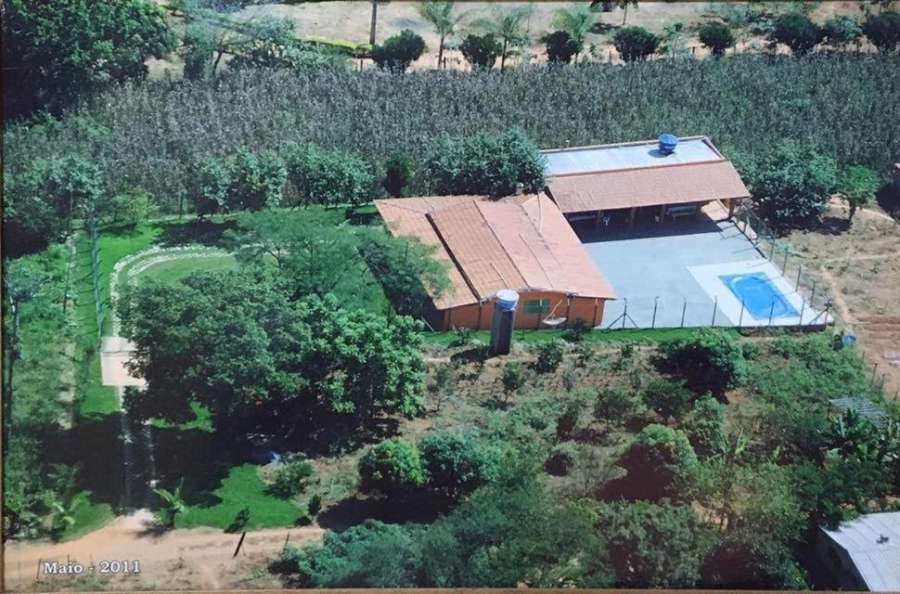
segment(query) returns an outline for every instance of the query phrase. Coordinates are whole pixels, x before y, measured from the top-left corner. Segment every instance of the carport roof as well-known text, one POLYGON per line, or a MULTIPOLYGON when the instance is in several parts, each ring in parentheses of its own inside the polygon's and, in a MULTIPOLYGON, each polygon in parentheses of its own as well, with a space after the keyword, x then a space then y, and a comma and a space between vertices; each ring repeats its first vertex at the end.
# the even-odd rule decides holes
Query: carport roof
POLYGON ((885 512, 881 513, 864 514, 855 520, 844 523, 836 530, 823 530, 828 537, 847 552, 869 591, 900 591, 900 512, 885 512))
POLYGON ((543 151, 547 160, 548 188, 550 194, 561 210, 566 213, 712 201, 733 198, 737 199, 749 197, 749 193, 732 164, 724 158, 705 136, 681 138, 675 152, 669 155, 661 155, 657 149, 657 140, 543 151))

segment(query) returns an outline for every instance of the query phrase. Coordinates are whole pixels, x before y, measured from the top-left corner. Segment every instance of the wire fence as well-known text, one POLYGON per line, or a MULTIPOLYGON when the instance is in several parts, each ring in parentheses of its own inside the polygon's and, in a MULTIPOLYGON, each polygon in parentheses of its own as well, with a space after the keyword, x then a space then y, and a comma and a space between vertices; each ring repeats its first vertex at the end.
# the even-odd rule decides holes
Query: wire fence
POLYGON ((87 229, 90 246, 90 260, 92 288, 95 306, 95 316, 97 327, 97 335, 98 343, 102 341, 103 329, 103 325, 105 320, 106 312, 101 281, 102 277, 99 242, 99 232, 96 212, 92 208, 85 219, 84 224, 87 229))

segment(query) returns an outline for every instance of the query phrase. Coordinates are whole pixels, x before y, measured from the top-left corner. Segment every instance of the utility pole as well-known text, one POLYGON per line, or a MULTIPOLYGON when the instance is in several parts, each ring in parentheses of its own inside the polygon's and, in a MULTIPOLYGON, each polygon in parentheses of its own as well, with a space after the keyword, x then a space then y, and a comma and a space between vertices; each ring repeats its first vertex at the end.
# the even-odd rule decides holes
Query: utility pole
POLYGON ((371 0, 372 11, 371 12, 371 20, 369 42, 370 46, 374 47, 376 42, 376 35, 377 13, 377 6, 378 0, 371 0))

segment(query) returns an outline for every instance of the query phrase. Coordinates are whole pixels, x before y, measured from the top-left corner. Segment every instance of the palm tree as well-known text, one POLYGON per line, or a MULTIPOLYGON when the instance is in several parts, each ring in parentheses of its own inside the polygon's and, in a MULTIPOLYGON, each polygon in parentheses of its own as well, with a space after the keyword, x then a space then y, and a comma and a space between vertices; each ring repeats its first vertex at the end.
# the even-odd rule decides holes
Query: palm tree
POLYGON ((499 9, 495 11, 493 18, 484 18, 478 19, 471 24, 476 27, 481 29, 493 35, 501 41, 501 71, 504 67, 506 60, 509 56, 513 55, 517 48, 527 45, 530 40, 526 29, 531 12, 531 6, 516 7, 507 13, 499 9))
POLYGON ((440 38, 438 54, 438 66, 442 68, 443 64, 442 58, 445 45, 445 39, 454 34, 455 28, 464 17, 464 13, 454 14, 454 2, 450 1, 442 1, 428 0, 416 7, 421 17, 431 23, 440 38))
POLYGON ((594 25, 594 15, 589 6, 581 4, 577 4, 570 8, 562 8, 556 11, 550 25, 556 28, 566 32, 578 43, 579 47, 583 46, 585 40, 587 35, 592 29, 594 25))
POLYGON ((162 501, 162 506, 159 512, 158 518, 163 527, 168 528, 174 527, 175 519, 178 514, 182 514, 186 511, 187 507, 182 495, 183 479, 182 477, 177 483, 174 491, 169 491, 160 487, 153 490, 159 496, 162 501))

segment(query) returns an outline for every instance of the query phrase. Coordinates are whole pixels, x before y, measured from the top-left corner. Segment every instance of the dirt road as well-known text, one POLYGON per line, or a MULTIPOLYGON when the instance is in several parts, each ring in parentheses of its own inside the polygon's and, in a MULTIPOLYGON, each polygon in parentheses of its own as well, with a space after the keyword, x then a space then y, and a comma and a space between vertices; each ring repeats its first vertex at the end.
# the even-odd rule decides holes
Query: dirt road
MULTIPOLYGON (((42 589, 69 589, 75 577, 64 575, 46 575, 43 564, 48 561, 80 563, 85 566, 85 580, 93 577, 105 588, 123 590, 152 589, 184 589, 191 588, 214 589, 244 587, 253 570, 279 555, 286 541, 297 546, 320 541, 325 531, 317 527, 268 529, 248 532, 237 559, 232 557, 240 536, 211 528, 177 529, 157 535, 152 528, 152 514, 147 510, 140 510, 132 515, 118 518, 107 526, 78 539, 62 543, 7 543, 5 550, 5 590, 36 590, 40 579, 42 589), (98 575, 100 560, 140 561, 140 574, 114 576, 108 580, 98 575), (90 565, 95 565, 94 575, 90 576, 90 565)), ((270 586, 275 584, 263 582, 259 586, 270 586)))

